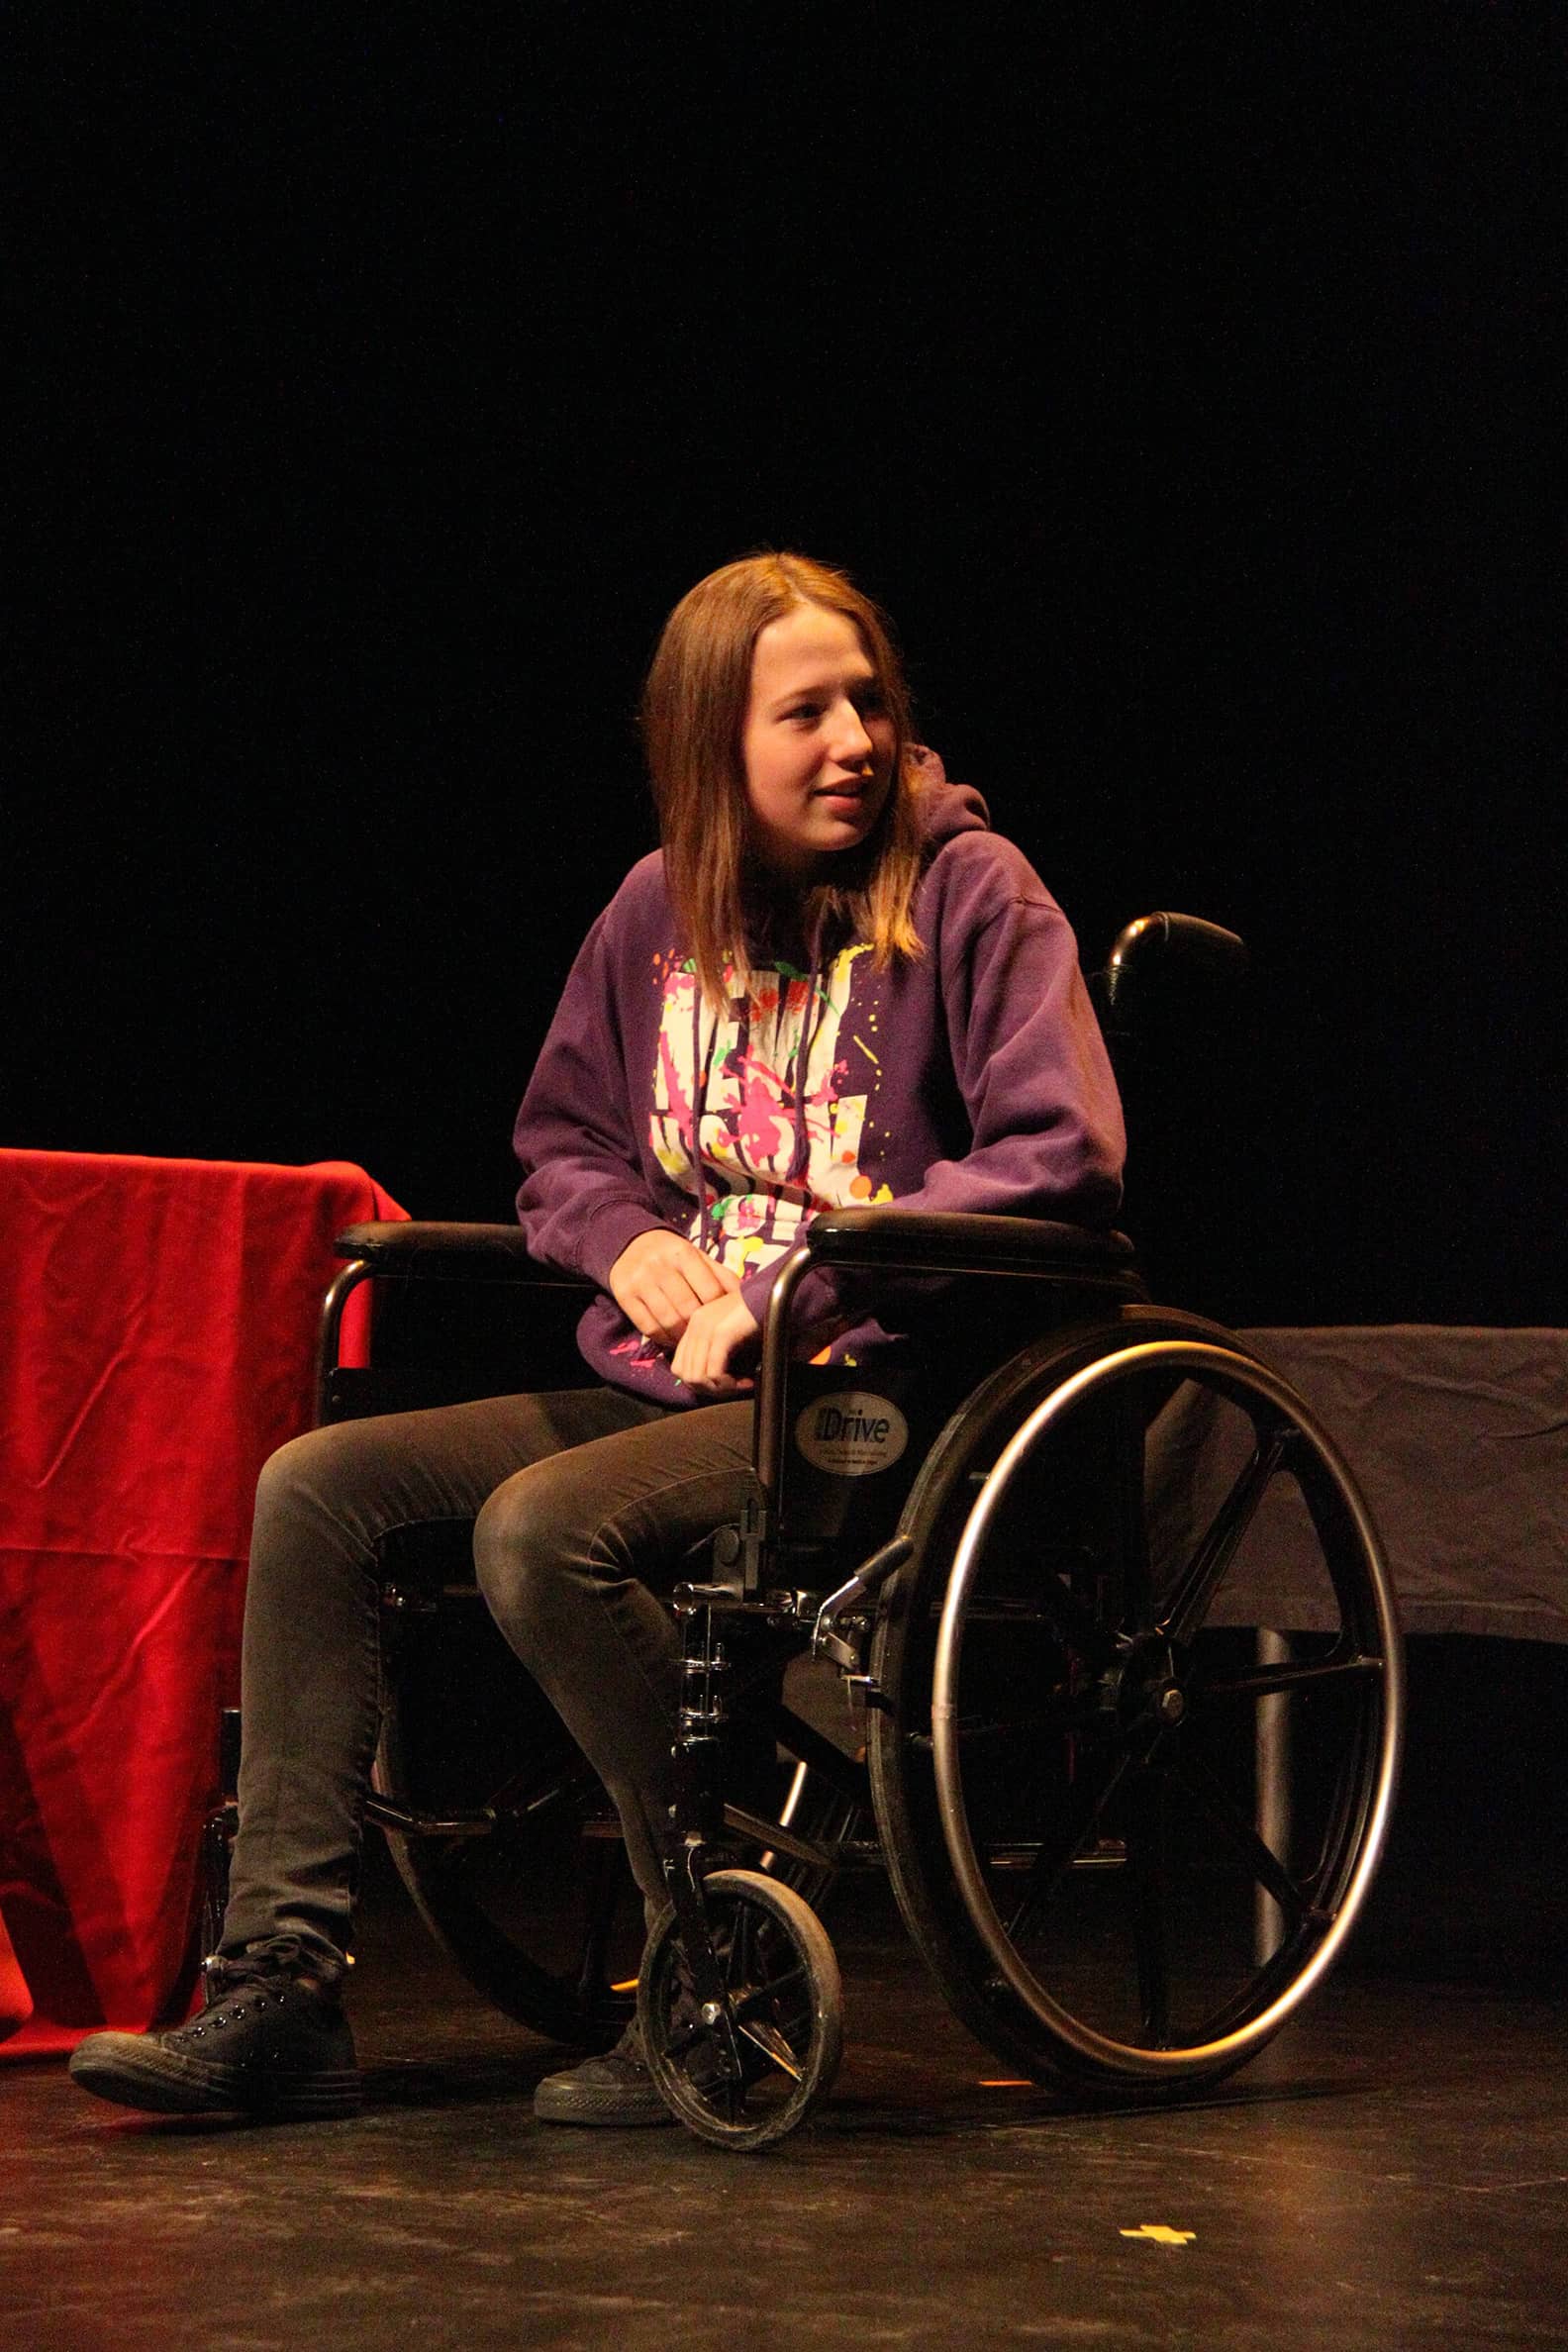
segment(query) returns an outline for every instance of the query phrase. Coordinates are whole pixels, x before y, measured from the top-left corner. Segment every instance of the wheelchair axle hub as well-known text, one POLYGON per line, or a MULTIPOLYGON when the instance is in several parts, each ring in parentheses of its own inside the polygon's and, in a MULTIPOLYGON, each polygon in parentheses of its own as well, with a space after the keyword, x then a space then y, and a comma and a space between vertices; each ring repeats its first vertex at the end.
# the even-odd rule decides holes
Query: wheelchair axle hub
POLYGON ((1179 1725, 1187 1717, 1189 1703, 1182 1670, 1186 1662, 1171 1642, 1156 1633, 1136 1638, 1112 1679, 1117 1714, 1128 1731, 1140 1726, 1153 1739, 1179 1725))

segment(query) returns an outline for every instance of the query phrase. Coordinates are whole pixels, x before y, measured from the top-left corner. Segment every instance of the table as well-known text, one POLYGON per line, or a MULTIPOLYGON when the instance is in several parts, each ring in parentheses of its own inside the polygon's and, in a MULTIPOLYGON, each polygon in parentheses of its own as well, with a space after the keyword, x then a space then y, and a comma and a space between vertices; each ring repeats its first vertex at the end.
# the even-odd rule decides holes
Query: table
MULTIPOLYGON (((218 1712, 238 1703, 238 1649, 254 1481, 265 1456, 312 1421, 314 1338, 321 1296, 339 1265, 331 1241, 347 1224, 405 1214, 362 1169, 337 1161, 307 1167, 3 1149, 0 1179, 0 1911, 34 2005, 34 2018, 0 2045, 0 2056, 65 2048, 102 2023, 138 2029, 182 2014, 190 1999, 199 1826, 214 1797, 218 1712)), ((359 1294, 344 1331, 343 1361, 365 1360, 369 1295, 359 1294)))
MULTIPOLYGON (((1420 1325, 1256 1328, 1242 1335, 1296 1389, 1345 1456, 1382 1536, 1406 1631, 1422 1634, 1466 1634, 1568 1643, 1568 1329, 1420 1325)), ((1308 1552, 1305 1514, 1282 1507, 1268 1526, 1268 1592, 1258 1592, 1251 1620, 1236 1600, 1237 1619, 1293 1627, 1292 1602, 1308 1552)))

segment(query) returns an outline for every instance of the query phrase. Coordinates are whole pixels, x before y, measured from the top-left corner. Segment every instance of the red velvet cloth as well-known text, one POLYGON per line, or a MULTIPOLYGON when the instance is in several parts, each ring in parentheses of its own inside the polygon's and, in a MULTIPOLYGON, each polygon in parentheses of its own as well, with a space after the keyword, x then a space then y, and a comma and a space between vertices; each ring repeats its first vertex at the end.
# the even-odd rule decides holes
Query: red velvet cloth
MULTIPOLYGON (((102 2023, 140 2028, 183 2011, 190 1996, 199 1828, 215 1798, 218 1712, 238 1702, 238 1648, 255 1478, 268 1453, 313 1421, 315 1331, 323 1292, 341 1264, 330 1244, 347 1224, 406 1215, 363 1171, 343 1162, 293 1167, 13 1150, 0 1153, 0 1911, 34 2003, 34 2019, 0 2046, 0 2056, 63 2048, 102 2023)), ((364 1361, 368 1285, 345 1317, 343 1360, 364 1361)))

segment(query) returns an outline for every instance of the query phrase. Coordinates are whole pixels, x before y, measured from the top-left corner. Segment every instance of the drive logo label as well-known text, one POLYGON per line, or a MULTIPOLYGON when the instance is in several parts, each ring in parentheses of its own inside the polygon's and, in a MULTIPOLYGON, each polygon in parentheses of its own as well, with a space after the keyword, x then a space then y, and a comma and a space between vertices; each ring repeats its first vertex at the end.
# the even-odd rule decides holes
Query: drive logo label
POLYGON ((862 1477, 877 1474, 897 1462, 907 1447, 909 1432, 906 1418, 891 1400, 874 1392, 844 1391, 818 1398, 801 1411, 795 1422, 795 1442, 800 1453, 818 1469, 841 1477, 862 1477))

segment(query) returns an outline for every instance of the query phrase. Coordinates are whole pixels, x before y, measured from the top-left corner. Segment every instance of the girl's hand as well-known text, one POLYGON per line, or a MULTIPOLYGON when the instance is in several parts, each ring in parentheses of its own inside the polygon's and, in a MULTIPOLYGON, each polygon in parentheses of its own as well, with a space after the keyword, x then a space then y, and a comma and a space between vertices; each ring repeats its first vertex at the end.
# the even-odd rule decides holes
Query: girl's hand
POLYGON ((735 1394, 751 1387, 751 1380, 731 1374, 730 1364, 755 1337, 760 1327, 738 1293, 702 1305, 692 1317, 673 1354, 671 1368, 675 1377, 695 1393, 715 1397, 735 1394))
POLYGON ((609 1273, 609 1287, 619 1306, 640 1333, 667 1348, 675 1349, 697 1312, 706 1305, 720 1303, 738 1291, 738 1278, 727 1268, 712 1261, 687 1238, 666 1227, 654 1227, 637 1235, 616 1260, 609 1273))

